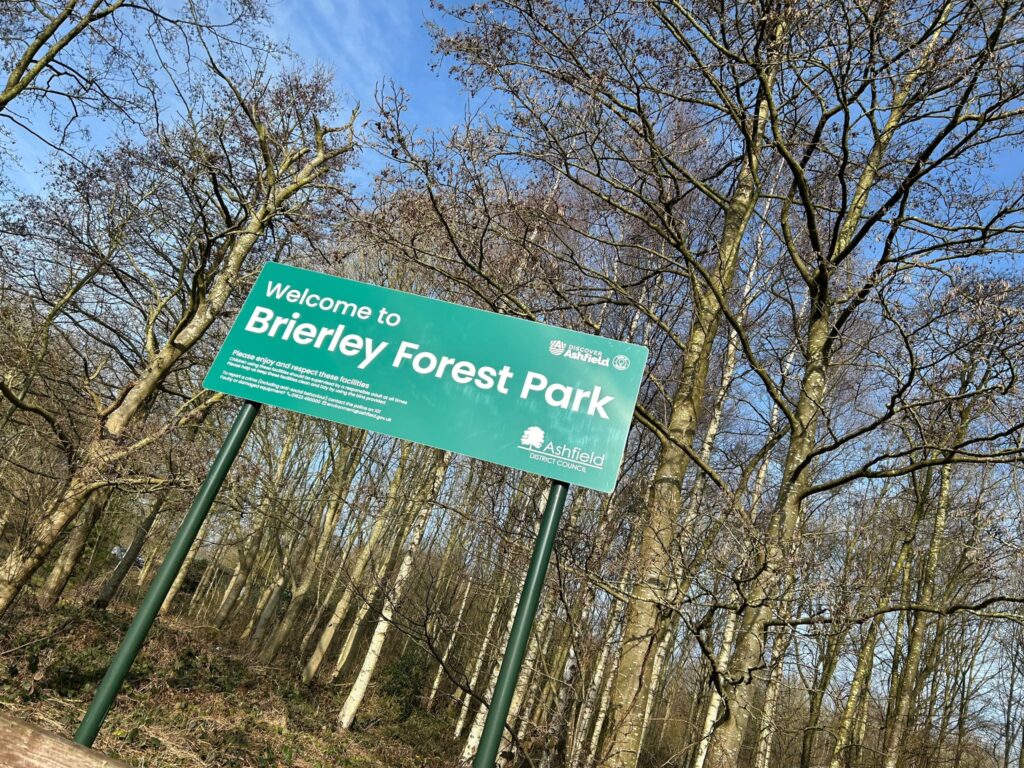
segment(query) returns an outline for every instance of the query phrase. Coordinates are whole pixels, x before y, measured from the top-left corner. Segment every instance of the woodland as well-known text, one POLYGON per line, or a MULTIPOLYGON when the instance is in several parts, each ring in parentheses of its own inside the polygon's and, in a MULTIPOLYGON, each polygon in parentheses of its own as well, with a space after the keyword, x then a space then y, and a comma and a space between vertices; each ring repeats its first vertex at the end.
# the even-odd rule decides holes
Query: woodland
MULTIPOLYGON (((1024 389, 1017 375, 1024 359, 1024 3, 1019 0, 519 0, 437 3, 425 12, 442 69, 475 105, 460 125, 413 126, 401 84, 381 83, 375 104, 349 104, 327 70, 271 40, 263 0, 2 0, 0 29, 0 710, 70 735, 240 405, 201 384, 260 266, 272 260, 641 345, 651 352, 615 492, 572 490, 504 734, 501 768, 1024 768, 1024 389), (46 184, 29 190, 18 170, 25 145, 47 161, 46 184)), ((474 756, 549 486, 544 478, 269 407, 262 410, 96 746, 139 766, 462 766, 474 756)))

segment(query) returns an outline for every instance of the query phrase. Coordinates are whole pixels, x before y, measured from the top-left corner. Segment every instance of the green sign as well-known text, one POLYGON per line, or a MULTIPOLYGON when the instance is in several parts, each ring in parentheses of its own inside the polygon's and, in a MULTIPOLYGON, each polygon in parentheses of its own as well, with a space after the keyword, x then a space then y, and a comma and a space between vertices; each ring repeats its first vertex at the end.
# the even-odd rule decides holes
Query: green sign
POLYGON ((648 352, 647 348, 270 262, 263 269, 203 384, 206 388, 459 453, 602 491, 613 490, 648 352))

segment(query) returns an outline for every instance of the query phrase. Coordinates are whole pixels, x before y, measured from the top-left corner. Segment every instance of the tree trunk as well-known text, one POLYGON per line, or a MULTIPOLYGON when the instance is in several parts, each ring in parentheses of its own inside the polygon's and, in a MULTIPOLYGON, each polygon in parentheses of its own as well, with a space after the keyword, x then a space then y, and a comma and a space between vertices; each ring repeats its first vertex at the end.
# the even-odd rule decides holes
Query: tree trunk
MULTIPOLYGON (((64 530, 80 513, 87 498, 95 491, 108 485, 103 475, 117 462, 122 461, 135 447, 147 444, 146 437, 127 447, 118 444, 132 422, 158 392, 162 384, 174 367, 204 336, 209 329, 221 316, 231 297, 242 283, 242 271, 253 249, 263 234, 298 193, 316 183, 331 170, 336 160, 353 149, 352 143, 331 147, 323 141, 324 133, 318 129, 315 145, 298 154, 288 152, 282 161, 293 168, 266 168, 269 187, 260 189, 257 199, 246 201, 247 217, 231 231, 230 239, 225 241, 219 270, 207 276, 204 293, 198 297, 188 317, 183 317, 159 348, 148 349, 148 357, 138 374, 99 414, 96 435, 75 451, 80 460, 62 491, 45 510, 42 520, 25 547, 12 549, 0 570, 0 617, 4 614, 47 557, 64 530)), ((250 116, 258 133, 267 129, 253 110, 250 116)))
POLYGON ((755 576, 751 579, 743 596, 746 602, 737 632, 735 648, 721 679, 726 709, 724 718, 711 735, 706 759, 712 768, 734 768, 742 764, 740 752, 751 714, 754 710, 755 672, 762 664, 769 623, 773 613, 771 600, 785 597, 773 595, 787 583, 789 557, 801 518, 800 511, 802 493, 808 482, 804 464, 813 447, 819 407, 824 394, 827 341, 831 324, 827 312, 821 311, 815 317, 808 335, 807 366, 791 430, 791 440, 784 468, 784 482, 780 490, 780 499, 766 534, 765 551, 754 563, 755 576))
POLYGON ((374 672, 396 608, 400 601, 412 570, 413 561, 425 531, 428 520, 439 495, 451 455, 439 453, 435 458, 436 468, 427 498, 423 501, 390 593, 385 595, 383 607, 360 670, 339 715, 338 722, 340 730, 350 730, 374 672))
POLYGON ((512 730, 515 725, 524 715, 524 703, 531 688, 539 659, 543 654, 548 637, 547 632, 552 615, 555 601, 553 597, 542 602, 539 615, 531 633, 519 678, 516 685, 510 705, 506 722, 508 727, 504 729, 499 752, 498 765, 504 768, 509 768, 513 762, 518 749, 512 738, 512 733, 519 735, 520 731, 512 730))
POLYGON ((43 516, 43 523, 33 534, 32 540, 25 548, 17 547, 11 550, 0 567, 0 616, 4 615, 44 561, 64 530, 79 514, 92 494, 107 485, 105 481, 90 480, 78 474, 72 476, 61 496, 53 502, 43 516))
POLYGON ((577 716, 573 730, 572 745, 567 765, 571 768, 581 768, 586 757, 584 750, 597 703, 606 687, 606 676, 613 649, 616 645, 624 614, 618 604, 612 604, 601 647, 601 652, 589 684, 584 702, 577 716))
POLYGON ((723 633, 722 641, 719 652, 715 659, 712 671, 713 683, 710 687, 709 697, 701 730, 701 737, 692 764, 691 768, 703 768, 711 742, 712 736, 718 722, 722 700, 720 689, 721 682, 731 653, 738 618, 736 611, 729 611, 723 633))
POLYGON ((261 652, 260 663, 269 664, 273 659, 289 634, 295 622, 306 603, 306 596, 312 587, 316 576, 330 547, 346 496, 358 464, 358 445, 349 449, 343 470, 337 473, 337 479, 332 484, 331 492, 332 496, 323 516, 316 545, 311 555, 303 565, 303 575, 294 590, 285 614, 261 652))
MULTIPOLYGON (((611 673, 607 677, 607 681, 604 687, 598 707, 597 714, 590 737, 589 744, 585 760, 583 764, 585 768, 593 768, 597 763, 603 732, 610 713, 612 698, 612 690, 615 680, 615 670, 621 657, 622 641, 621 630, 616 636, 616 641, 613 648, 610 666, 611 673)), ((625 615, 625 607, 618 623, 620 627, 624 627, 625 615)))
POLYGON ((850 763, 846 753, 851 749, 858 712, 866 703, 874 661, 878 627, 876 621, 871 621, 862 643, 849 694, 840 720, 829 768, 843 768, 844 763, 850 763))
POLYGON ((801 749, 800 768, 811 768, 814 763, 814 754, 823 704, 827 688, 830 683, 839 659, 839 647, 842 636, 840 632, 833 632, 826 641, 822 662, 822 668, 820 674, 815 676, 814 685, 810 695, 808 718, 803 732, 801 749))
MULTIPOLYGON (((472 760, 477 751, 483 732, 489 707, 487 703, 482 703, 477 711, 462 751, 460 765, 468 763, 472 760)), ((518 585, 514 600, 511 606, 501 642, 506 643, 512 629, 522 594, 522 589, 525 583, 526 572, 524 571, 518 585)), ((485 695, 482 697, 484 702, 490 702, 493 698, 494 692, 500 672, 500 657, 492 669, 485 695)), ((546 487, 541 493, 539 506, 542 510, 546 504, 549 491, 546 487)), ((540 524, 539 517, 533 527, 534 537, 536 537, 540 524)))
POLYGON ((368 592, 361 597, 361 604, 352 623, 348 628, 345 639, 331 672, 329 679, 333 683, 339 678, 351 655, 367 616, 383 590, 383 584, 390 570, 391 562, 390 558, 382 561, 375 570, 374 576, 368 592))
POLYGON ((259 612, 258 617, 254 625, 247 629, 247 634, 243 636, 251 647, 258 646, 267 631, 272 620, 277 613, 288 576, 288 572, 295 550, 302 547, 302 542, 293 540, 290 545, 283 561, 279 564, 276 576, 272 584, 267 587, 266 597, 259 612))
POLYGON ((473 670, 468 681, 468 690, 464 696, 453 735, 456 739, 460 737, 466 725, 471 704, 474 700, 474 696, 470 693, 475 693, 477 684, 486 658, 493 630, 502 604, 501 593, 504 582, 503 578, 499 580, 486 627, 474 664, 473 670))
MULTIPOLYGON (((621 658, 612 689, 612 741, 606 768, 635 768, 644 736, 644 721, 657 642, 662 636, 663 612, 661 606, 665 602, 673 571, 669 555, 673 549, 679 511, 683 507, 681 487, 690 462, 682 446, 692 446, 701 413, 712 352, 722 312, 717 296, 728 294, 739 266, 742 239, 757 202, 757 152, 750 151, 743 162, 732 199, 727 207, 716 267, 710 271, 715 289, 694 281, 694 308, 668 427, 669 439, 663 440, 648 504, 648 521, 643 529, 637 559, 642 571, 628 604, 621 658)), ((760 100, 757 125, 762 127, 768 111, 764 101, 760 100)), ((753 137, 755 145, 760 141, 758 135, 753 137)))
MULTIPOLYGON (((665 621, 665 626, 661 639, 658 644, 655 658, 651 668, 651 679, 649 683, 649 691, 645 707, 642 731, 646 737, 657 702, 666 664, 670 651, 675 646, 677 625, 674 618, 670 618, 665 621)), ((642 752, 643 740, 640 745, 642 752)))
POLYGON ((369 536, 355 562, 347 585, 335 605, 333 612, 303 670, 302 681, 307 684, 314 678, 320 668, 337 630, 347 613, 357 586, 374 551, 384 535, 399 504, 399 493, 410 455, 408 445, 403 442, 397 468, 389 486, 384 506, 374 523, 369 536))
POLYGON ((195 542, 189 550, 174 581, 173 582, 163 602, 159 611, 160 615, 165 615, 169 613, 170 607, 186 577, 197 554, 200 547, 200 542, 195 542))
POLYGON ((214 627, 222 628, 234 610, 243 591, 251 583, 252 576, 267 529, 267 520, 277 491, 281 486, 297 437, 295 429, 286 429, 283 441, 277 453, 277 457, 270 483, 270 491, 263 494, 252 517, 253 526, 260 525, 248 547, 243 541, 238 544, 238 559, 213 621, 214 627))
POLYGON ((92 607, 101 610, 105 610, 116 594, 124 579, 134 564, 141 550, 153 524, 166 502, 166 494, 161 494, 153 501, 148 512, 142 522, 137 526, 131 542, 126 552, 110 575, 101 587, 99 593, 93 602, 92 607))
POLYGON ((770 657, 773 661, 765 695, 765 704, 763 708, 755 759, 754 768, 769 768, 772 754, 776 725, 775 721, 779 696, 780 696, 784 658, 789 641, 789 631, 785 628, 781 628, 776 631, 773 641, 770 657))
POLYGON ((547 728, 548 736, 546 740, 540 768, 548 768, 565 766, 568 756, 569 718, 575 699, 575 690, 579 667, 572 638, 570 636, 568 651, 559 685, 553 713, 547 728))
POLYGON ((339 561, 327 589, 323 592, 322 599, 318 600, 317 608, 298 647, 299 658, 307 658, 315 635, 328 605, 333 605, 332 600, 337 592, 347 560, 347 553, 340 552, 335 554, 339 561))
POLYGON ((219 543, 215 549, 215 554, 207 562, 207 564, 185 611, 190 616, 194 616, 215 582, 220 566, 220 562, 222 555, 222 547, 219 543))
POLYGON ((430 692, 426 702, 427 710, 433 709, 434 704, 449 657, 453 649, 460 630, 463 617, 467 606, 473 580, 467 578, 453 624, 449 631, 449 638, 439 660, 438 668, 431 686, 430 692))
MULTIPOLYGON (((896 768, 914 694, 923 650, 928 613, 916 612, 911 627, 906 658, 903 665, 903 672, 894 692, 893 714, 883 745, 881 764, 882 768, 896 768)), ((934 594, 935 581, 945 533, 953 465, 947 463, 941 467, 935 519, 923 574, 919 602, 925 605, 931 604, 934 594)), ((966 431, 962 423, 959 437, 966 431)))
POLYGON ((78 519, 37 597, 37 603, 40 609, 49 610, 56 604, 66 587, 72 573, 81 558, 93 530, 107 504, 111 494, 110 488, 92 494, 87 502, 85 510, 78 519))
MULTIPOLYGON (((487 703, 482 703, 477 711, 462 751, 460 765, 470 762, 473 758, 479 746, 487 716, 488 707, 487 703)), ((486 692, 482 698, 487 702, 493 698, 494 691, 500 671, 500 657, 493 666, 486 692)), ((515 616, 521 596, 521 588, 517 593, 510 609, 509 615, 504 632, 501 636, 503 641, 507 641, 513 625, 515 616)), ((467 701, 471 698, 467 695, 467 701)))

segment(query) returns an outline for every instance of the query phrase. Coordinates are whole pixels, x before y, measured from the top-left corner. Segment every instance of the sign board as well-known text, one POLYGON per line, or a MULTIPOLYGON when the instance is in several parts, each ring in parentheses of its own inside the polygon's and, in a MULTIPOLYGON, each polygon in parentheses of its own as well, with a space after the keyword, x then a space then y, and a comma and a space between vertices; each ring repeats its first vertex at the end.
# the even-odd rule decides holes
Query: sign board
POLYGON ((208 389, 432 446, 609 493, 616 480, 648 352, 643 347, 270 262, 262 270, 203 384, 208 389))

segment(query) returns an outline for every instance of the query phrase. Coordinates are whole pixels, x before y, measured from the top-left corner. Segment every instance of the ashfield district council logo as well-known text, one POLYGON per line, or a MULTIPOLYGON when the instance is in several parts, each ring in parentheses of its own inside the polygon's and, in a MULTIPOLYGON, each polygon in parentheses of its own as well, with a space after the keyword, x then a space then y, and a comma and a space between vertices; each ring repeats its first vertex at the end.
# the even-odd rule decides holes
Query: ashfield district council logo
POLYGON ((549 345, 549 351, 554 355, 559 356, 563 355, 566 350, 567 346, 565 343, 559 340, 552 340, 549 345))
POLYGON ((604 470, 606 456, 568 443, 557 443, 548 439, 543 429, 538 426, 530 426, 524 430, 519 440, 519 449, 527 451, 533 460, 555 465, 585 473, 589 470, 604 470))
POLYGON ((537 426, 531 426, 525 430, 520 439, 520 443, 522 447, 534 449, 539 449, 544 445, 545 435, 544 430, 537 426))
POLYGON ((631 360, 625 355, 619 354, 612 359, 612 367, 619 371, 626 371, 630 366, 631 360))

